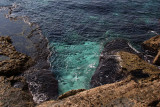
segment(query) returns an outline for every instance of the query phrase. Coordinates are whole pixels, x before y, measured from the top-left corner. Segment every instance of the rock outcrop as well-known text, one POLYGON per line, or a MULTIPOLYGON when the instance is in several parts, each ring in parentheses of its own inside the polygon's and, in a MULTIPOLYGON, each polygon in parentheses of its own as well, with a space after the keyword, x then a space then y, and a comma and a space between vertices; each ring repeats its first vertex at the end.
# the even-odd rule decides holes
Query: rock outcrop
POLYGON ((144 50, 148 50, 154 52, 154 53, 158 53, 158 52, 160 49, 160 35, 156 36, 155 36, 151 38, 150 39, 143 42, 142 45, 142 46, 144 50))
POLYGON ((125 107, 142 107, 142 106, 146 107, 150 106, 153 107, 160 106, 160 89, 159 91, 160 83, 160 70, 155 66, 148 63, 143 60, 138 56, 135 54, 130 53, 122 51, 117 52, 117 54, 121 57, 120 64, 122 67, 122 71, 126 76, 123 80, 111 84, 107 84, 88 90, 75 94, 77 95, 70 96, 61 100, 45 102, 36 107, 93 107, 111 107, 115 106, 120 107, 120 106, 125 107))
POLYGON ((32 65, 33 65, 33 62, 31 58, 26 55, 23 54, 16 51, 14 46, 12 44, 10 37, 0 37, 0 55, 8 57, 6 60, 4 57, 4 59, 0 61, 0 106, 3 107, 34 107, 35 105, 33 98, 28 89, 28 86, 26 82, 24 77, 20 76, 24 71, 25 70, 32 65))
POLYGON ((9 60, 4 60, 0 61, 0 75, 10 76, 13 75, 17 75, 23 73, 23 71, 32 65, 33 65, 33 62, 31 58, 24 54, 20 53, 16 51, 14 46, 12 44, 10 37, 0 37, 0 55, 3 55, 9 57, 9 60))
POLYGON ((93 76, 92 75, 91 83, 90 83, 92 88, 95 87, 106 84, 111 83, 115 83, 113 82, 119 81, 125 77, 124 73, 122 72, 121 71, 120 61, 119 60, 120 58, 121 57, 116 54, 119 51, 124 51, 137 54, 139 53, 132 47, 131 46, 127 40, 121 39, 118 39, 114 40, 110 42, 105 45, 103 50, 100 56, 99 63, 99 64, 93 76))
POLYGON ((156 36, 155 36, 151 38, 150 39, 143 42, 142 45, 142 46, 144 50, 148 50, 149 52, 149 54, 154 54, 152 55, 156 57, 153 59, 153 64, 155 64, 160 66, 160 35, 156 36))

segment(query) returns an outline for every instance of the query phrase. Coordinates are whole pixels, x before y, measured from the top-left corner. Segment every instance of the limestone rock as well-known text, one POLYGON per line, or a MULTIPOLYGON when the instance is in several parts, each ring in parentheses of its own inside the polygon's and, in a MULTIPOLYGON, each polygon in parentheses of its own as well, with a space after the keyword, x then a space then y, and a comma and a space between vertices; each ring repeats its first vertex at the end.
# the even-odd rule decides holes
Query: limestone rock
POLYGON ((10 58, 8 59, 10 60, 6 60, 0 61, 0 75, 8 75, 6 76, 16 75, 21 73, 26 69, 33 64, 33 62, 31 58, 23 54, 16 51, 14 46, 11 44, 11 40, 10 37, 0 37, 0 55, 4 55, 10 58))
POLYGON ((156 79, 159 79, 160 77, 160 69, 159 69, 155 66, 145 61, 138 56, 134 54, 126 52, 121 51, 116 54, 120 56, 120 65, 122 68, 121 72, 125 75, 128 76, 130 76, 132 80, 135 80, 137 82, 145 82, 152 81, 156 79))
POLYGON ((144 50, 148 50, 153 52, 156 53, 157 53, 160 48, 160 35, 156 36, 155 36, 151 38, 150 39, 145 41, 142 43, 142 48, 143 46, 144 50))

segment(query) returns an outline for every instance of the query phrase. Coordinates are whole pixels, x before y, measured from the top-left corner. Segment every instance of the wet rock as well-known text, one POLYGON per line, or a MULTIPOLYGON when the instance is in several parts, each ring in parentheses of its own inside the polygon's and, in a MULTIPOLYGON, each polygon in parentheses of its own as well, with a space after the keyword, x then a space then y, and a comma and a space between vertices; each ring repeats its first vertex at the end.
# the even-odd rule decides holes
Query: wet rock
POLYGON ((30 70, 25 73, 25 77, 26 77, 29 89, 33 97, 33 99, 36 103, 40 103, 48 100, 55 99, 57 98, 58 94, 58 82, 54 77, 54 75, 50 72, 52 71, 44 70, 37 70, 33 69, 31 70, 30 70))
POLYGON ((137 54, 139 53, 132 47, 131 46, 127 40, 121 39, 117 39, 115 40, 114 40, 110 42, 105 45, 103 50, 100 56, 99 64, 93 76, 92 75, 91 83, 90 83, 92 88, 95 87, 106 84, 111 83, 118 81, 120 81, 123 77, 124 79, 124 75, 122 71, 121 73, 121 68, 119 58, 120 60, 120 55, 119 57, 116 53, 119 51, 125 51, 137 54))
POLYGON ((35 102, 34 104, 33 98, 29 92, 28 93, 27 87, 27 83, 26 83, 24 78, 22 77, 13 77, 13 76, 9 78, 3 77, 5 76, 0 76, 0 97, 1 95, 0 100, 0 106, 3 107, 33 107, 35 106, 35 102), (21 83, 21 86, 19 87, 14 87, 15 83, 16 85, 17 83, 21 83))
POLYGON ((33 62, 31 58, 23 54, 16 51, 14 46, 10 43, 12 43, 10 37, 0 37, 0 55, 3 55, 9 57, 9 59, 1 61, 0 62, 0 75, 10 76, 13 75, 17 75, 21 73, 26 69, 33 64, 33 62))

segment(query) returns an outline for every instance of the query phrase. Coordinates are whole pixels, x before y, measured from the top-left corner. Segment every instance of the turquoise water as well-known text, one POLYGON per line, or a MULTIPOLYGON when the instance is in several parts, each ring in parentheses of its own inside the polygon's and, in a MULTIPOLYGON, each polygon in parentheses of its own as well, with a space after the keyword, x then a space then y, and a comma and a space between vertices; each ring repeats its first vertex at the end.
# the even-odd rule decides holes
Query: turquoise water
POLYGON ((58 66, 53 66, 54 70, 55 74, 56 73, 59 83, 59 93, 63 93, 72 89, 79 89, 84 88, 88 89, 90 88, 89 84, 92 76, 98 64, 99 55, 101 51, 102 47, 103 46, 99 43, 87 41, 83 43, 75 45, 59 44, 51 43, 50 46, 54 46, 54 50, 52 50, 53 52, 55 51, 57 56, 56 57, 58 59, 53 60, 55 57, 52 57, 55 55, 54 52, 51 59, 53 65, 57 63, 58 63, 58 66))
POLYGON ((50 50, 53 52, 50 58, 53 73, 57 75, 57 79, 59 82, 59 93, 61 94, 67 91, 74 89, 84 88, 88 89, 90 80, 97 66, 99 58, 100 53, 103 48, 103 46, 106 42, 116 38, 123 38, 127 39, 132 43, 135 48, 140 49, 141 42, 155 35, 160 33, 160 21, 159 23, 160 15, 160 0, 12 0, 0 0, 0 6, 11 6, 13 5, 17 7, 10 16, 25 16, 29 17, 31 22, 38 23, 42 31, 43 35, 47 37, 49 41, 50 50))

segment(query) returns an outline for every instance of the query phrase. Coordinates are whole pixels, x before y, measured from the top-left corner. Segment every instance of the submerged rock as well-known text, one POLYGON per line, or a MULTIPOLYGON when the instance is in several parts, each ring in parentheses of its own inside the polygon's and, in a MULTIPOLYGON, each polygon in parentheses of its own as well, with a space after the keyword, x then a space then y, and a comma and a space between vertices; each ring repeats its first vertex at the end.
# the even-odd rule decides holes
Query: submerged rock
POLYGON ((122 68, 121 68, 119 59, 121 59, 119 55, 115 54, 119 51, 125 51, 137 54, 138 52, 132 47, 131 46, 127 40, 121 39, 117 39, 115 40, 114 40, 110 42, 105 45, 103 50, 100 56, 99 64, 93 76, 92 75, 91 83, 90 83, 92 88, 95 87, 106 84, 111 83, 118 81, 119 81, 124 78, 124 73, 122 72, 121 71, 122 68))
POLYGON ((29 89, 33 97, 33 99, 36 103, 40 103, 48 100, 55 99, 57 98, 58 94, 58 82, 54 77, 54 75, 50 72, 52 71, 44 70, 40 69, 42 70, 30 70, 25 73, 25 77, 26 77, 29 89))
POLYGON ((23 54, 16 51, 14 46, 12 44, 10 37, 0 37, 0 55, 3 55, 9 57, 9 59, 4 60, 0 61, 0 75, 10 76, 12 75, 16 75, 21 73, 26 69, 33 64, 33 62, 31 58, 23 54))

